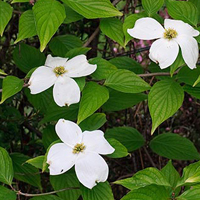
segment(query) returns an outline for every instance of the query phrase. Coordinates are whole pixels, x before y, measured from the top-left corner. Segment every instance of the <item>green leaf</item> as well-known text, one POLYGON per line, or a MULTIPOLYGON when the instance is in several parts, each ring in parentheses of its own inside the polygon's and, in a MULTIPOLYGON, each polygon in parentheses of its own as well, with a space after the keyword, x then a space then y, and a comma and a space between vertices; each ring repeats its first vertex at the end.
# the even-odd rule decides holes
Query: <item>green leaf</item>
POLYGON ((148 83, 147 83, 141 78, 134 73, 130 71, 121 69, 117 70, 113 71, 115 72, 110 73, 105 82, 105 85, 111 88, 121 92, 128 93, 137 93, 145 91, 149 89, 150 89, 150 87, 148 83))
POLYGON ((174 80, 164 80, 156 83, 154 85, 151 89, 149 94, 148 97, 148 104, 152 120, 152 127, 151 134, 153 134, 157 127, 163 122, 174 114, 179 109, 183 102, 184 96, 184 92, 182 88, 178 83, 173 81, 174 80))
POLYGON ((135 150, 138 149, 144 145, 145 141, 142 135, 135 129, 131 127, 114 127, 116 128, 108 129, 106 130, 105 137, 108 138, 113 138, 117 140, 125 146, 128 150, 130 152, 135 150))
POLYGON ((20 16, 19 23, 19 32, 17 38, 15 42, 15 44, 20 41, 24 39, 32 37, 36 35, 37 35, 37 33, 35 25, 35 21, 34 17, 33 12, 32 10, 28 10, 26 11, 20 16))
POLYGON ((133 177, 121 180, 116 181, 116 182, 114 183, 119 184, 131 190, 135 190, 139 188, 154 184, 155 185, 166 186, 170 186, 169 182, 167 180, 163 174, 158 169, 151 167, 150 167, 136 173, 133 177))
POLYGON ((183 88, 185 92, 186 92, 192 96, 198 99, 200 99, 200 87, 192 87, 188 85, 185 85, 183 88))
POLYGON ((110 89, 109 92, 109 99, 102 107, 104 111, 117 111, 126 109, 132 107, 137 104, 147 99, 147 95, 140 93, 136 94, 124 93, 120 92, 110 89))
POLYGON ((154 152, 159 155, 170 159, 183 160, 189 160, 200 159, 200 156, 197 150, 192 142, 188 139, 184 137, 179 136, 178 134, 169 133, 165 133, 155 137, 150 143, 150 147, 153 151, 154 152))
POLYGON ((59 140, 58 134, 57 136, 55 129, 55 126, 51 125, 49 125, 44 128, 46 129, 43 129, 42 140, 43 144, 46 150, 53 142, 55 142, 57 140, 59 140))
POLYGON ((0 104, 2 104, 5 100, 19 92, 23 87, 24 82, 23 80, 18 78, 14 76, 8 76, 4 78, 3 81, 2 90, 3 88, 2 94, 2 98, 0 104))
POLYGON ((0 75, 7 75, 1 68, 0 70, 0 75))
POLYGON ((176 198, 178 200, 199 200, 200 192, 200 188, 194 188, 186 191, 176 198))
POLYGON ((142 5, 144 9, 148 15, 148 16, 152 16, 158 12, 163 5, 164 4, 164 0, 142 0, 142 5))
POLYGON ((58 106, 54 103, 50 105, 49 106, 50 109, 47 109, 47 113, 46 111, 44 118, 40 121, 40 125, 41 124, 48 122, 57 121, 62 118, 66 119, 67 120, 72 120, 70 121, 76 120, 78 112, 78 104, 71 105, 70 107, 64 106, 66 107, 60 107, 58 106))
POLYGON ((39 174, 39 170, 27 163, 25 162, 30 159, 29 157, 19 153, 14 153, 10 155, 12 159, 14 171, 14 177, 18 180, 19 180, 39 188, 42 189, 41 183, 41 179, 39 174))
POLYGON ((114 199, 111 188, 108 182, 103 182, 105 183, 98 183, 94 188, 90 189, 87 188, 81 185, 81 189, 83 200, 114 200, 114 199))
POLYGON ((180 67, 184 65, 185 63, 182 56, 181 51, 179 51, 179 53, 175 61, 170 67, 170 75, 173 76, 174 72, 180 67))
POLYGON ((44 196, 40 196, 31 198, 30 200, 64 200, 54 195, 46 195, 44 196))
MULTIPOLYGON (((196 6, 198 10, 199 12, 200 9, 200 1, 198 0, 189 0, 189 2, 192 2, 195 6, 196 4, 196 6)), ((198 22, 200 22, 200 14, 198 11, 198 22)))
POLYGON ((74 11, 74 10, 65 4, 64 3, 66 13, 66 17, 64 21, 64 23, 68 24, 74 22, 78 21, 84 18, 83 17, 83 16, 74 11))
POLYGON ((132 14, 125 18, 123 26, 123 29, 125 37, 125 46, 132 38, 133 40, 132 36, 129 35, 127 31, 127 29, 133 28, 135 24, 135 22, 139 19, 143 17, 146 17, 147 16, 145 12, 140 12, 142 13, 132 14))
POLYGON ((183 169, 183 174, 180 181, 178 182, 178 186, 182 186, 186 185, 184 186, 190 185, 188 186, 197 185, 195 184, 200 183, 200 161, 192 164, 191 164, 183 169))
POLYGON ((49 106, 52 102, 54 103, 52 92, 52 88, 49 89, 42 92, 38 94, 33 94, 35 95, 30 94, 30 89, 26 88, 24 90, 25 94, 28 99, 29 102, 33 105, 35 109, 41 111, 39 112, 44 113, 49 112, 49 106))
MULTIPOLYGON (((8 153, 5 149, 0 147, 0 170, 1 168, 0 173, 0 182, 2 182, 6 184, 11 185, 12 183, 13 178, 14 174, 13 169, 12 161, 8 153)), ((1 195, 1 191, 0 193, 1 195)))
POLYGON ((79 48, 74 48, 69 50, 65 55, 64 57, 71 59, 72 58, 78 55, 85 54, 92 48, 82 47, 77 47, 79 48))
POLYGON ((116 70, 117 70, 116 66, 115 66, 109 62, 101 58, 95 57, 97 58, 90 59, 89 62, 91 64, 97 64, 97 68, 93 74, 91 75, 93 79, 98 80, 106 79, 109 75, 111 73, 116 70))
POLYGON ((136 190, 134 190, 130 192, 125 196, 120 200, 123 200, 153 200, 157 199, 162 200, 169 200, 170 198, 168 192, 165 187, 161 186, 154 185, 150 185, 143 188, 140 188, 136 190))
POLYGON ((0 34, 2 37, 5 28, 6 26, 10 20, 12 16, 12 13, 13 9, 8 3, 1 1, 0 2, 0 34))
POLYGON ((42 169, 43 168, 44 156, 40 156, 33 158, 26 161, 26 163, 30 164, 35 167, 39 169, 42 169))
POLYGON ((193 3, 184 1, 177 1, 167 0, 166 3, 168 12, 171 17, 178 20, 181 20, 192 25, 196 26, 198 22, 198 10, 196 6, 193 3))
POLYGON ((59 2, 55 0, 38 0, 33 7, 33 11, 35 18, 36 27, 37 33, 39 37, 40 43, 40 51, 43 51, 53 35, 54 35, 59 27, 63 22, 66 16, 65 13, 65 9, 63 5, 59 2))
MULTIPOLYGON (((186 67, 181 68, 176 78, 178 79, 178 81, 182 83, 182 82, 187 84, 193 86, 193 85, 198 78, 198 77, 200 74, 200 68, 198 65, 197 68, 192 70, 185 66, 186 67)), ((200 83, 199 83, 195 86, 200 87, 200 83)))
POLYGON ((141 74, 144 73, 144 70, 142 66, 137 62, 131 58, 127 57, 118 57, 114 58, 108 61, 117 67, 119 69, 126 69, 133 72, 137 74, 141 74))
POLYGON ((78 115, 78 124, 91 115, 105 103, 109 98, 109 94, 108 90, 104 87, 99 85, 98 84, 93 82, 89 82, 84 89, 82 93, 82 98, 81 98, 79 110, 78 115))
POLYGON ((6 198, 6 200, 16 200, 17 198, 17 196, 15 192, 9 189, 7 189, 7 188, 0 185, 0 199, 2 200, 6 198))
POLYGON ((199 82, 200 84, 200 74, 197 79, 193 85, 194 88, 199 82))
POLYGON ((82 46, 82 42, 78 37, 71 35, 59 35, 61 36, 54 37, 49 44, 49 47, 51 51, 52 51, 54 55, 62 57, 65 57, 66 53, 72 49, 77 48, 82 46))
POLYGON ((90 0, 84 1, 86 0, 61 0, 78 13, 86 18, 90 19, 99 18, 104 18, 116 16, 122 16, 122 13, 117 10, 111 3, 110 0, 100 0, 102 1, 96 0, 90 0))
POLYGON ((166 179, 170 184, 172 188, 175 188, 177 184, 180 179, 180 175, 179 174, 176 170, 172 164, 172 161, 170 160, 165 167, 162 168, 161 171, 165 177, 166 179))
POLYGON ((25 73, 27 73, 32 69, 36 67, 38 67, 44 65, 45 61, 45 55, 42 53, 37 49, 29 45, 22 43, 21 44, 17 46, 14 50, 13 57, 15 63, 19 69, 25 73))
POLYGON ((115 150, 112 154, 107 155, 108 157, 113 158, 119 158, 126 157, 128 154, 127 148, 118 141, 116 139, 112 138, 109 138, 107 139, 110 144, 115 150))
POLYGON ((106 115, 103 113, 95 113, 80 123, 79 127, 80 127, 82 131, 86 131, 84 130, 91 131, 96 130, 100 128, 107 120, 106 119, 106 115))
POLYGON ((124 40, 123 25, 122 21, 116 18, 105 18, 107 19, 102 19, 100 23, 100 28, 103 33, 107 36, 113 40, 117 42, 122 46, 124 46, 124 40))
POLYGON ((86 83, 85 78, 86 77, 79 77, 81 78, 76 78, 74 79, 78 85, 80 89, 81 92, 85 86, 86 83))
MULTIPOLYGON (((50 181, 54 189, 55 190, 59 190, 65 188, 75 187, 79 187, 80 185, 80 184, 73 170, 71 170, 61 175, 51 176, 50 177, 50 181)), ((72 189, 61 192, 58 192, 57 194, 60 198, 68 200, 77 200, 79 198, 80 194, 80 190, 78 189, 72 189)))

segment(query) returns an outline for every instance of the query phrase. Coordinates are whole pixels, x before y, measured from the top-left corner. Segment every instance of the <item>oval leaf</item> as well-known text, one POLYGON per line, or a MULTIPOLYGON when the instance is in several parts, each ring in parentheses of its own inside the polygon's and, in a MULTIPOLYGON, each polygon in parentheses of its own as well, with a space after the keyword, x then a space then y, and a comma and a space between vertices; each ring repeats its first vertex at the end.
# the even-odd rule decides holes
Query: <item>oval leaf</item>
MULTIPOLYGON (((12 183, 13 178, 14 174, 13 169, 12 161, 8 153, 5 149, 0 147, 0 182, 2 182, 6 184, 11 185, 12 183)), ((0 191, 0 196, 1 194, 1 189, 0 191)))
POLYGON ((3 199, 10 200, 16 200, 17 198, 17 196, 15 192, 4 187, 0 185, 0 199, 3 200, 3 199))
POLYGON ((3 1, 0 1, 0 34, 2 37, 5 28, 8 23, 10 20, 12 16, 12 14, 13 8, 7 3, 3 1))
POLYGON ((39 36, 40 44, 40 51, 43 51, 53 35, 55 34, 57 30, 64 20, 66 16, 65 13, 65 9, 63 5, 59 2, 55 0, 40 0, 36 2, 33 8, 33 12, 35 17, 36 28, 38 36, 39 36))
POLYGON ((164 0, 142 0, 142 5, 144 9, 148 15, 148 16, 152 16, 157 13, 164 3, 164 0))
POLYGON ((148 83, 147 83, 141 78, 134 73, 130 71, 120 69, 122 70, 115 70, 114 72, 110 73, 105 82, 105 85, 113 89, 126 93, 137 93, 145 91, 149 89, 150 89, 150 87, 148 83))
POLYGON ((113 40, 117 42, 122 46, 124 46, 124 40, 123 25, 122 21, 118 20, 120 19, 114 18, 109 18, 105 19, 102 19, 100 23, 100 28, 103 33, 107 36, 113 40))
POLYGON ((5 100, 19 92, 23 88, 23 84, 24 84, 23 80, 20 79, 14 76, 8 76, 3 79, 3 85, 2 90, 3 88, 2 94, 2 98, 0 104, 2 104, 5 100))
POLYGON ((148 96, 148 104, 152 120, 152 127, 151 134, 153 134, 156 128, 163 122, 170 117, 179 109, 183 102, 184 96, 184 92, 181 86, 177 83, 172 80, 164 80, 159 82, 158 82, 152 87, 148 96))
POLYGON ((78 124, 91 115, 105 103, 109 98, 109 94, 108 90, 104 87, 99 85, 98 84, 93 82, 89 82, 84 89, 82 93, 82 98, 81 98, 79 110, 78 115, 78 124))
POLYGON ((86 18, 90 19, 99 18, 104 18, 116 16, 122 16, 122 13, 117 10, 111 3, 110 0, 100 0, 102 1, 96 0, 90 0, 84 1, 86 0, 61 0, 78 13, 86 18))
POLYGON ((35 25, 35 21, 34 17, 33 12, 32 10, 27 10, 29 11, 25 11, 21 16, 19 20, 19 35, 18 33, 17 40, 14 42, 16 43, 24 39, 32 37, 36 35, 37 35, 37 33, 35 25))
POLYGON ((108 138, 113 138, 117 140, 125 146, 128 150, 130 152, 135 150, 138 149, 144 145, 145 141, 143 137, 136 129, 129 127, 115 127, 117 128, 108 129, 106 132, 105 137, 108 138))
POLYGON ((200 156, 197 150, 192 142, 188 139, 180 136, 176 134, 170 133, 165 133, 155 137, 150 143, 150 147, 153 151, 154 152, 159 155, 170 159, 183 160, 189 160, 200 159, 200 156))

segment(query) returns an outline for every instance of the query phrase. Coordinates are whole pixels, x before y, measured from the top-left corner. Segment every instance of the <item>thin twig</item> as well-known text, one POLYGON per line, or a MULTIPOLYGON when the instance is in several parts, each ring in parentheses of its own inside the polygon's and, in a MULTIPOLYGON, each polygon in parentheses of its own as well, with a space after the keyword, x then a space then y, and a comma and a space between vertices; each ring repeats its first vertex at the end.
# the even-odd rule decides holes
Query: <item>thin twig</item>
MULTIPOLYGON (((139 77, 146 77, 159 76, 168 76, 172 75, 168 72, 159 72, 155 73, 151 73, 143 74, 138 74, 139 77)), ((175 71, 173 75, 176 75, 177 74, 179 70, 176 71, 176 73, 175 71)))
POLYGON ((147 150, 146 147, 143 147, 144 150, 149 160, 153 167, 157 168, 157 167, 150 155, 147 150))
POLYGON ((62 192, 68 190, 72 190, 72 189, 76 190, 81 188, 78 187, 70 187, 66 188, 55 191, 45 193, 35 194, 24 193, 20 191, 14 191, 19 195, 20 195, 28 197, 43 196, 57 193, 62 192))

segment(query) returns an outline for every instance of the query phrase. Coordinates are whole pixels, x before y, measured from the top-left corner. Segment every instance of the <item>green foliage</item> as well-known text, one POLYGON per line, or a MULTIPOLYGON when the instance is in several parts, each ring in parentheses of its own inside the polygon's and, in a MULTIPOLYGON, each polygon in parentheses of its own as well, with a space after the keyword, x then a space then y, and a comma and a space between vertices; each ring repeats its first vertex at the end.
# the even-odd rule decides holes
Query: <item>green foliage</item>
POLYGON ((62 0, 62 1, 78 13, 86 18, 90 19, 99 18, 104 18, 116 16, 122 16, 122 13, 117 10, 110 2, 109 0, 100 0, 102 1, 96 0, 86 0, 88 1, 82 0, 62 0))
POLYGON ((170 159, 183 160, 189 160, 200 159, 200 156, 196 149, 194 145, 189 139, 182 137, 177 134, 169 133, 165 133, 155 137, 150 143, 150 146, 153 151, 159 155, 170 159))
MULTIPOLYGON (((0 182, 2 182, 6 184, 11 185, 12 183, 13 178, 14 174, 13 169, 12 161, 8 153, 4 148, 0 147, 0 170, 1 168, 0 173, 0 182)), ((0 196, 1 194, 1 189, 3 190, 1 187, 0 192, 0 196)), ((5 190, 6 192, 6 189, 5 190)))
POLYGON ((8 76, 4 78, 3 81, 2 90, 3 88, 2 95, 2 96, 0 104, 2 104, 5 100, 19 92, 23 87, 23 80, 20 79, 14 76, 8 76))
POLYGON ((29 200, 62 200, 62 199, 54 195, 45 195, 47 196, 35 197, 34 197, 29 200))
POLYGON ((39 172, 39 170, 27 163, 25 162, 30 159, 29 157, 19 153, 12 153, 11 156, 13 164, 14 172, 14 176, 16 179, 24 182, 39 188, 42 189, 41 182, 41 178, 39 172))
POLYGON ((142 5, 144 8, 144 9, 148 15, 148 16, 152 16, 158 12, 163 5, 164 4, 164 0, 142 0, 142 5))
POLYGON ((17 196, 18 195, 14 194, 16 193, 8 189, 7 188, 0 185, 0 199, 3 199, 1 200, 5 199, 6 196, 6 200, 16 200, 17 196))
POLYGON ((145 71, 144 70, 140 64, 134 60, 128 57, 118 57, 114 58, 108 61, 114 65, 119 69, 126 69, 133 72, 137 74, 141 74, 145 71))
POLYGON ((79 110, 78 115, 78 120, 77 122, 78 124, 88 117, 90 116, 98 109, 107 101, 109 97, 109 93, 107 89, 105 87, 101 86, 96 83, 92 82, 89 82, 84 89, 82 93, 82 98, 81 98, 79 110))
POLYGON ((108 155, 108 157, 113 158, 119 158, 126 157, 128 154, 127 148, 118 141, 116 139, 112 138, 108 138, 107 140, 110 144, 115 150, 113 153, 108 155))
POLYGON ((14 61, 17 66, 22 72, 27 73, 32 69, 36 67, 38 67, 44 65, 45 61, 45 57, 43 53, 42 53, 37 49, 29 45, 22 43, 16 47, 13 53, 13 57, 14 61))
POLYGON ((97 68, 95 72, 92 75, 92 76, 95 80, 99 80, 106 79, 109 75, 111 73, 117 69, 116 66, 115 66, 109 62, 101 58, 92 58, 94 59, 90 59, 89 62, 91 64, 97 64, 97 68))
POLYGON ((77 48, 82 46, 82 43, 80 39, 75 36, 71 35, 61 35, 63 36, 58 36, 53 38, 49 44, 50 50, 52 51, 54 55, 62 57, 65 57, 66 53, 70 50, 74 48, 77 48))
POLYGON ((117 181, 114 183, 122 185, 127 188, 131 190, 135 190, 146 186, 153 185, 166 186, 170 186, 169 182, 166 179, 162 173, 158 169, 154 168, 147 168, 145 169, 140 171, 136 173, 133 177, 117 181))
POLYGON ((110 89, 109 92, 109 99, 102 107, 104 111, 109 111, 107 112, 113 111, 117 111, 132 107, 133 106, 138 104, 138 103, 147 99, 147 95, 143 94, 144 93, 132 94, 128 93, 124 93, 110 89))
POLYGON ((170 117, 179 109, 183 102, 184 94, 182 87, 177 83, 172 80, 164 80, 159 82, 158 82, 152 87, 148 96, 148 104, 150 112, 152 119, 152 127, 151 134, 153 134, 157 127, 164 121, 170 117))
POLYGON ((103 113, 94 113, 94 114, 87 118, 79 124, 79 125, 82 130, 83 131, 88 130, 86 131, 91 131, 99 129, 107 120, 106 119, 106 115, 103 113))
POLYGON ((37 33, 35 25, 35 21, 34 17, 33 12, 32 10, 27 10, 29 11, 25 11, 21 16, 19 22, 19 34, 18 32, 17 40, 14 42, 16 43, 24 39, 32 37, 36 35, 37 35, 37 33))
POLYGON ((43 168, 44 156, 40 156, 33 158, 26 161, 26 163, 30 164, 35 167, 39 169, 42 169, 43 168))
POLYGON ((140 189, 136 190, 130 192, 124 197, 120 200, 136 200, 141 199, 150 200, 157 199, 157 198, 161 200, 167 200, 169 199, 169 195, 168 192, 164 186, 163 186, 150 185, 143 188, 138 188, 140 189))
POLYGON ((106 19, 102 19, 100 24, 100 28, 103 33, 107 36, 113 40, 117 42, 122 46, 124 46, 124 37, 123 28, 123 24, 119 19, 115 18, 108 18, 106 19))
POLYGON ((10 20, 12 16, 13 8, 7 3, 3 1, 0 1, 0 35, 3 36, 3 33, 6 26, 10 20))
POLYGON ((150 88, 149 84, 132 72, 127 70, 120 69, 110 73, 105 82, 105 85, 115 90, 126 93, 137 93, 145 91, 149 89, 151 89, 150 88))
POLYGON ((166 3, 169 15, 175 19, 180 20, 181 20, 192 25, 196 26, 198 22, 198 10, 196 6, 192 3, 191 2, 179 1, 167 0, 166 3))
POLYGON ((143 137, 136 129, 129 127, 115 127, 117 128, 108 129, 106 132, 105 137, 108 138, 113 138, 117 140, 125 146, 128 150, 130 152, 135 150, 138 149, 143 146, 145 142, 143 137))
MULTIPOLYGON (((71 170, 61 175, 53 176, 50 177, 50 181, 54 189, 55 190, 59 190, 64 188, 73 187, 77 188, 80 185, 78 180, 73 170, 71 170)), ((57 194, 60 198, 64 199, 77 200, 79 197, 81 193, 79 189, 70 189, 72 190, 67 190, 62 192, 58 192, 57 194)))
POLYGON ((91 190, 81 185, 81 189, 83 200, 100 200, 104 199, 109 200, 114 200, 114 199, 111 188, 108 182, 103 182, 105 183, 98 183, 97 186, 96 186, 92 189, 91 190))
POLYGON ((72 22, 75 22, 79 20, 83 19, 83 16, 74 11, 74 10, 65 4, 64 3, 66 13, 66 17, 64 21, 64 23, 68 24, 72 22))
POLYGON ((66 16, 65 15, 65 9, 63 5, 57 1, 55 0, 40 0, 36 2, 33 8, 33 11, 35 19, 37 33, 40 40, 40 51, 43 51, 53 35, 55 34, 58 28, 63 22, 66 16))

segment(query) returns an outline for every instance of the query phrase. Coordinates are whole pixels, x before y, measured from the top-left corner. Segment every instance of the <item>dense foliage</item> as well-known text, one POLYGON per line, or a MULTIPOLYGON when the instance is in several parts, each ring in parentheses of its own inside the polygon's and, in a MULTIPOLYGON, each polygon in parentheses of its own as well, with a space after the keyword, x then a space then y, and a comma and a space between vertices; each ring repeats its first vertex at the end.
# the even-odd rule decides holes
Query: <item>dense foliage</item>
MULTIPOLYGON (((163 25, 165 18, 181 20, 191 26, 196 30, 200 30, 200 2, 196 0, 181 1, 169 0, 39 0, 0 0, 0 91, 1 95, 0 110, 0 200, 30 199, 35 200, 112 200, 116 199, 129 200, 152 200, 156 199, 169 200, 191 200, 200 199, 200 155, 198 151, 200 144, 199 136, 200 126, 199 102, 200 96, 200 69, 198 61, 194 70, 188 64, 182 46, 178 47, 178 53, 174 63, 162 70, 158 63, 152 61, 148 56, 152 41, 134 38, 126 31, 133 28, 137 20, 148 17, 153 18, 163 25), (60 141, 54 127, 60 119, 70 120, 77 123, 83 132, 101 129, 114 152, 104 157, 109 167, 109 179, 105 182, 101 182, 91 189, 82 185, 76 175, 74 167, 61 175, 50 175, 47 160, 49 149, 60 141), (38 94, 31 94, 30 78, 39 67, 44 66, 48 55, 71 59, 83 54, 87 56, 90 66, 97 66, 97 69, 83 76, 72 77, 76 82, 81 92, 80 102, 66 105, 59 105, 55 101, 55 94, 52 87, 38 94)), ((200 37, 193 35, 195 41, 200 42, 200 37)), ((191 49, 191 57, 196 53, 191 49)), ((81 143, 81 151, 85 148, 81 143)))

